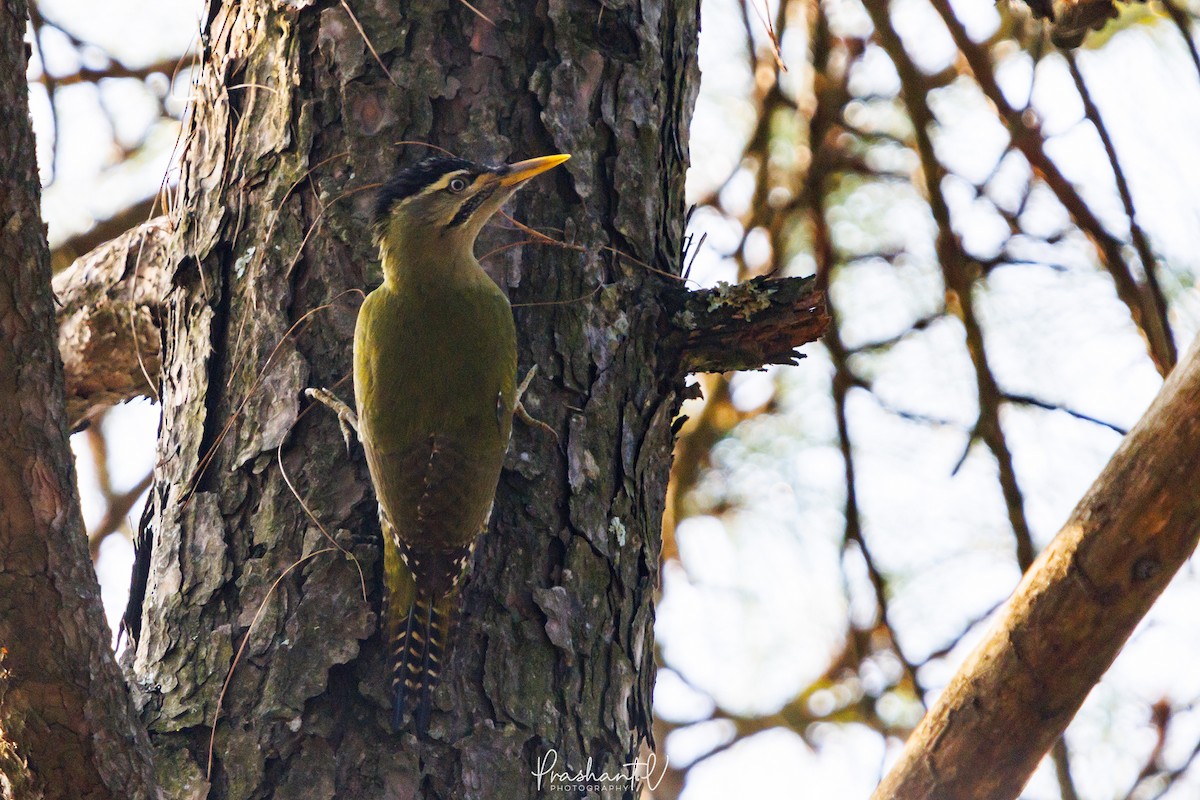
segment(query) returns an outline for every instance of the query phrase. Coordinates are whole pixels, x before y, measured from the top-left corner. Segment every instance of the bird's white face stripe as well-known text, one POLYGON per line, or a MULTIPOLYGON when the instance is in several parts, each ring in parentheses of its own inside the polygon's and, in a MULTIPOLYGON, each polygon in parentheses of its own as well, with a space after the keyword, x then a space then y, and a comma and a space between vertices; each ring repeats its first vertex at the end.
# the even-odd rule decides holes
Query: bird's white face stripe
POLYGON ((467 170, 464 169, 451 172, 444 175, 421 191, 415 196, 425 196, 447 188, 450 181, 456 177, 464 177, 470 179, 472 174, 467 170))
POLYGON ((456 178, 464 178, 468 180, 468 190, 476 188, 480 181, 486 177, 488 173, 484 173, 476 175, 466 168, 447 173, 417 193, 408 197, 401 201, 400 205, 410 204, 414 199, 427 197, 448 188, 450 181, 456 178))

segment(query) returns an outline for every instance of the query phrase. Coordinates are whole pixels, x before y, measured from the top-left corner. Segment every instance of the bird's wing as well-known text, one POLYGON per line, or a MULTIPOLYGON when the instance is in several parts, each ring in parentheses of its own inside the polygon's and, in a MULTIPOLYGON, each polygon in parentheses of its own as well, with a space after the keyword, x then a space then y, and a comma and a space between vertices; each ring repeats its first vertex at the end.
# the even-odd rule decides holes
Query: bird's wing
POLYGON ((469 544, 486 526, 503 458, 504 451, 497 446, 483 447, 463 435, 430 434, 398 452, 388 452, 366 444, 365 448, 378 499, 411 547, 448 550, 469 544))

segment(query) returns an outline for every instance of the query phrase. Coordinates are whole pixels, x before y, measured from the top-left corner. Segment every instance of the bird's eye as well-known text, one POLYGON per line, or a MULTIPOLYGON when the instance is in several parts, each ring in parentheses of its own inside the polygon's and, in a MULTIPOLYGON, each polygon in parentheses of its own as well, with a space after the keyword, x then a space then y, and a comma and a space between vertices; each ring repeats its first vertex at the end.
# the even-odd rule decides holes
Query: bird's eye
POLYGON ((448 189, 454 193, 460 193, 467 188, 467 183, 462 177, 457 177, 450 180, 448 184, 448 189))

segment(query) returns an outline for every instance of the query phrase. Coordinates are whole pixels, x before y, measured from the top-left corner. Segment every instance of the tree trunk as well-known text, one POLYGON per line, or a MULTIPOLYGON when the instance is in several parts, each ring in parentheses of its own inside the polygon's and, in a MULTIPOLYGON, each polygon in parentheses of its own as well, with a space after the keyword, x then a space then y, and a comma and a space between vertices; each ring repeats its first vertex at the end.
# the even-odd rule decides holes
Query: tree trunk
MULTIPOLYGON (((162 424, 153 504, 152 547, 141 551, 149 572, 133 674, 168 796, 230 798, 536 797, 556 776, 531 774, 554 758, 554 772, 625 773, 648 733, 654 672, 652 597, 658 572, 659 534, 684 344, 669 334, 681 289, 654 271, 679 272, 687 133, 696 79, 697 4, 692 0, 619 3, 467 4, 269 3, 213 3, 190 123, 177 211, 176 265, 166 303, 162 424), (509 212, 577 248, 525 243, 483 261, 513 300, 520 337, 520 371, 539 367, 526 405, 558 432, 559 440, 517 423, 489 532, 479 545, 460 629, 426 739, 389 733, 384 659, 377 631, 380 563, 374 501, 361 451, 346 453, 333 415, 302 400, 306 386, 330 386, 347 398, 352 328, 362 290, 379 282, 367 221, 371 187, 429 150, 400 140, 431 142, 485 163, 567 151, 573 160, 518 196, 509 212), (222 701, 222 685, 241 646, 245 648, 222 701), (221 707, 208 777, 209 730, 221 707)), ((493 228, 481 238, 479 255, 516 239, 493 228)), ((601 794, 632 797, 628 784, 608 783, 601 794)))
POLYGON ((57 354, 49 253, 39 212, 40 189, 25 79, 26 4, 20 0, 0 5, 0 153, 6 154, 0 169, 0 453, 0 672, 0 797, 30 800, 37 798, 144 798, 152 795, 150 746, 136 719, 112 653, 84 533, 73 462, 66 435, 63 368, 57 354))

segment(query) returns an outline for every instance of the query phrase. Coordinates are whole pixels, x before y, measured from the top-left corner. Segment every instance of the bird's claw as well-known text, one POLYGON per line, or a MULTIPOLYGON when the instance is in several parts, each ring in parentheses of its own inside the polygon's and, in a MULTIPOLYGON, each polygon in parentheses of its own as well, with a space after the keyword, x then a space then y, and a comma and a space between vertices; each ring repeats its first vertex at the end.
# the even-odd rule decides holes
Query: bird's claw
POLYGON ((532 416, 519 401, 514 410, 514 415, 530 426, 544 431, 548 433, 558 442, 559 438, 556 430, 548 424, 532 416))
POLYGON ((336 414, 348 453, 350 452, 353 442, 359 439, 358 419, 354 410, 328 390, 323 388, 308 388, 305 392, 306 396, 323 404, 336 414))
POLYGON ((528 389, 537 372, 537 366, 535 363, 530 369, 516 390, 515 397, 516 406, 521 408, 521 403, 523 396, 528 389))
POLYGON ((533 365, 516 390, 516 401, 514 409, 514 415, 527 425, 547 432, 555 439, 556 443, 560 441, 556 430, 548 424, 532 416, 522 403, 522 398, 537 372, 537 365, 533 365))

